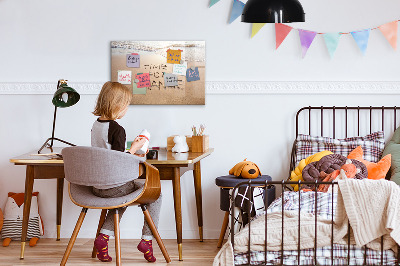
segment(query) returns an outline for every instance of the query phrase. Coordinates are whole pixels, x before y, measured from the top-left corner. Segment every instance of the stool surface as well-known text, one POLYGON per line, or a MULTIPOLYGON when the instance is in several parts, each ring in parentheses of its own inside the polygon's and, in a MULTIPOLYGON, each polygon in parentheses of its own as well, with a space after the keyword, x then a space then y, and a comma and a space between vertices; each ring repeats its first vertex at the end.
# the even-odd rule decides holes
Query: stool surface
POLYGON ((253 181, 264 181, 269 180, 267 181, 272 181, 272 179, 270 176, 266 175, 262 175, 256 178, 252 179, 248 179, 240 177, 237 177, 233 175, 229 175, 225 176, 221 176, 216 178, 215 181, 216 185, 220 187, 228 188, 232 188, 236 186, 238 184, 242 182, 246 182, 250 180, 253 181))

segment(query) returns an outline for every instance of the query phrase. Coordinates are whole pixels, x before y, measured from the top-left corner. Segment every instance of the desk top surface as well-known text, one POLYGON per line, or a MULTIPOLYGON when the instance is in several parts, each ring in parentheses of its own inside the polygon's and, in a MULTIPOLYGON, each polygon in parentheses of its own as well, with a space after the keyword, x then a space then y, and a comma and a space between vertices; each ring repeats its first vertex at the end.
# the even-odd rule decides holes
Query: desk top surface
MULTIPOLYGON (((166 148, 161 148, 158 155, 158 159, 146 160, 149 164, 156 165, 177 165, 192 164, 197 162, 211 154, 215 150, 212 148, 204 152, 199 152, 195 153, 191 152, 185 153, 174 153, 166 150, 166 148)), ((63 164, 63 159, 57 154, 60 154, 62 149, 61 147, 54 147, 53 152, 49 149, 43 149, 42 154, 37 154, 37 150, 9 159, 11 163, 22 165, 47 164, 52 165, 63 164)))

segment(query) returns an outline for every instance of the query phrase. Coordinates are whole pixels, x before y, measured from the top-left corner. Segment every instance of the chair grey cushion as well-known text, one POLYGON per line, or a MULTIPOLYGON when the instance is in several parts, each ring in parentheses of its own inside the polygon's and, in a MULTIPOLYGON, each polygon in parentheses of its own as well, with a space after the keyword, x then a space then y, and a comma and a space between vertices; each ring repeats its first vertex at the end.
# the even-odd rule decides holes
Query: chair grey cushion
MULTIPOLYGON (((141 188, 125 196, 112 198, 102 198, 97 196, 92 193, 92 187, 88 186, 79 185, 71 183, 70 186, 70 194, 73 200, 80 205, 94 207, 100 207, 100 208, 116 206, 129 202, 136 198, 143 190, 144 186, 141 188)), ((145 180, 135 180, 135 182, 145 182, 145 180)))
POLYGON ((134 155, 118 151, 110 150, 104 148, 76 146, 74 147, 63 148, 62 153, 64 164, 65 179, 72 183, 85 186, 93 186, 99 188, 106 188, 119 186, 139 177, 139 163, 144 161, 145 159, 134 155))

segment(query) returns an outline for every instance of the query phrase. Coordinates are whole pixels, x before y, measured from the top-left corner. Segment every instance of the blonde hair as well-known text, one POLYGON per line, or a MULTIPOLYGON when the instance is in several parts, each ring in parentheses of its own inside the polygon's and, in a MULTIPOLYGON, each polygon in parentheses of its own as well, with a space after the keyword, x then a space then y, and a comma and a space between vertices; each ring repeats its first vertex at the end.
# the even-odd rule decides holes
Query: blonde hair
POLYGON ((117 119, 119 114, 123 109, 126 105, 130 103, 133 95, 131 91, 125 86, 118 82, 111 82, 109 81, 104 84, 98 96, 95 108, 93 114, 97 116, 102 116, 108 119, 113 120, 117 119))

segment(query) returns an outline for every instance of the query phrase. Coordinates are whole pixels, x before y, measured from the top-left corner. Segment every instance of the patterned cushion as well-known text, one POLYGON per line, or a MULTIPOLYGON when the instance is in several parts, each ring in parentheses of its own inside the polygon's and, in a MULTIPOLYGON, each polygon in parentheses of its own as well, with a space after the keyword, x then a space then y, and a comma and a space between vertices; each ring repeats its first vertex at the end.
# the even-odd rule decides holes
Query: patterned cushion
POLYGON ((370 134, 363 137, 354 137, 342 139, 335 139, 327 137, 312 136, 308 135, 299 134, 296 140, 295 155, 295 164, 297 165, 303 159, 316 153, 324 150, 328 150, 334 153, 339 154, 346 156, 354 149, 358 146, 361 146, 364 151, 364 159, 372 162, 376 162, 380 160, 384 147, 384 135, 383 131, 379 131, 370 134))

